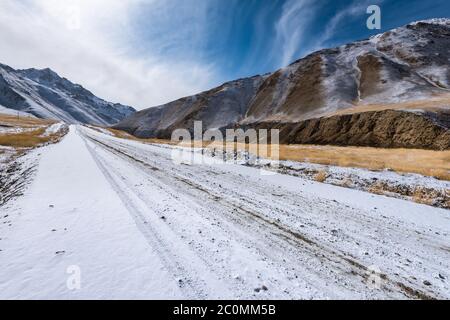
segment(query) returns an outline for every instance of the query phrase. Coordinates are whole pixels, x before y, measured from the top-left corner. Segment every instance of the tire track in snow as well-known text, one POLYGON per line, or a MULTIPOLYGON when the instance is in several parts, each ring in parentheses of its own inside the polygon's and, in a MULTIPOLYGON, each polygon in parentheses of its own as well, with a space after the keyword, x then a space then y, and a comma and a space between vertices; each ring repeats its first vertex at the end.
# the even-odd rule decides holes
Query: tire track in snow
MULTIPOLYGON (((180 288, 188 299, 225 298, 231 297, 222 284, 216 284, 216 287, 222 287, 222 295, 213 292, 209 292, 208 286, 203 278, 197 276, 204 275, 210 271, 203 268, 192 269, 193 265, 202 266, 187 248, 178 248, 176 253, 171 248, 171 244, 162 236, 160 231, 157 231, 157 227, 163 227, 161 223, 157 223, 154 218, 151 224, 142 212, 152 212, 152 208, 147 207, 138 196, 126 187, 122 183, 117 175, 107 168, 107 164, 101 160, 91 146, 85 140, 87 149, 88 149, 97 165, 122 201, 125 206, 135 221, 137 226, 149 243, 149 244, 158 254, 165 265, 179 283, 180 288), (186 254, 189 253, 189 258, 183 260, 179 255, 180 251, 186 254), (185 261, 192 261, 192 265, 187 265, 185 261), (156 222, 157 226, 152 226, 156 222)), ((208 281, 214 281, 214 276, 209 275, 208 281)))
MULTIPOLYGON (((293 245, 300 246, 304 251, 306 247, 314 255, 324 255, 329 263, 333 263, 335 267, 344 269, 340 271, 357 275, 363 279, 366 275, 367 268, 362 264, 350 256, 344 256, 337 252, 329 248, 323 247, 323 244, 319 245, 310 239, 278 223, 263 217, 258 213, 248 209, 242 208, 242 203, 233 203, 223 198, 220 194, 212 193, 201 185, 171 172, 161 172, 159 174, 168 175, 186 184, 185 189, 195 189, 207 194, 211 201, 218 203, 224 207, 228 207, 229 211, 238 210, 241 215, 246 215, 259 223, 258 229, 264 228, 269 234, 278 234, 278 238, 285 238, 285 242, 289 242, 293 245)), ((388 281, 388 285, 385 289, 389 292, 401 291, 407 296, 418 298, 432 298, 432 296, 417 289, 413 289, 409 284, 407 285, 400 281, 390 279, 385 275, 381 275, 388 281)), ((158 174, 158 163, 150 164, 147 160, 137 159, 123 151, 119 150, 97 140, 96 144, 100 144, 111 152, 135 162, 154 171, 154 174, 158 174)), ((236 216, 230 216, 231 219, 236 219, 236 216)), ((204 196, 201 201, 205 201, 204 196)))
MULTIPOLYGON (((202 255, 204 256, 199 256, 203 261, 204 264, 208 265, 209 268, 214 269, 216 266, 216 270, 220 276, 220 272, 224 265, 214 265, 214 261, 213 261, 206 255, 202 255)), ((139 190, 134 190, 133 192, 140 197, 140 201, 145 202, 148 207, 155 208, 159 206, 150 200, 147 196, 147 198, 143 196, 139 196, 139 190)), ((244 297, 249 298, 248 292, 253 292, 253 288, 244 287, 240 289, 245 292, 235 293, 235 296, 244 297)), ((161 191, 170 195, 174 199, 178 197, 173 194, 174 189, 171 190, 162 186, 158 184, 158 187, 161 187, 161 191)), ((147 169, 150 169, 153 174, 155 169, 151 166, 145 165, 143 163, 139 163, 139 161, 134 160, 134 164, 135 166, 137 161, 138 163, 147 169)), ((252 235, 244 235, 241 231, 240 235, 241 239, 246 238, 248 244, 250 238, 254 239, 255 237, 252 235)), ((199 211, 204 211, 204 207, 197 207, 196 213, 199 213, 199 211)), ((127 188, 133 189, 133 185, 128 183, 127 188)), ((221 279, 227 280, 227 277, 223 276, 222 275, 221 279)), ((122 154, 119 159, 123 159, 124 155, 122 154)), ((239 283, 234 283, 233 286, 239 285, 239 283)), ((185 201, 189 202, 189 199, 182 199, 185 201)), ((176 234, 180 237, 184 236, 180 234, 176 234)), ((202 198, 201 202, 207 200, 202 198)), ((152 183, 157 183, 157 181, 152 181, 152 183)), ((201 204, 205 207, 205 202, 201 204)), ((207 213, 211 214, 213 212, 209 211, 207 213)), ((132 167, 133 162, 129 163, 132 167)), ((236 235, 236 232, 233 232, 233 235, 236 235)), ((228 280, 230 280, 231 277, 228 277, 228 280)), ((290 297, 287 294, 286 298, 290 297)), ((127 158, 124 160, 131 160, 127 158)), ((206 215, 202 217, 207 218, 206 215)), ((173 229, 174 233, 177 232, 173 229)), ((108 152, 112 152, 109 149, 108 152)), ((142 168, 138 169, 142 171, 142 168)), ((141 172, 145 174, 145 172, 141 172)), ((148 178, 151 179, 151 177, 148 178)), ((236 221, 233 222, 236 223, 236 221)), ((251 244, 254 245, 254 243, 251 244)), ((274 248, 271 249, 274 250, 274 248)), ((112 169, 107 169, 110 170, 112 169)), ((273 250, 272 253, 273 255, 273 250)))

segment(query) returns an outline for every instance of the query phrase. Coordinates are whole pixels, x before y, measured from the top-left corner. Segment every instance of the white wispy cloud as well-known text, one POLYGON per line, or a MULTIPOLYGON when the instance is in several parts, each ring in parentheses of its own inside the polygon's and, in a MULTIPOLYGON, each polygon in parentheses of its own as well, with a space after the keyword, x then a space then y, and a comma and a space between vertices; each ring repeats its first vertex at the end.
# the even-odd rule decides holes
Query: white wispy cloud
MULTIPOLYGON (((330 19, 320 37, 316 41, 312 47, 312 50, 316 50, 324 48, 327 44, 328 41, 332 40, 333 36, 335 36, 338 31, 339 33, 339 26, 347 20, 357 16, 363 16, 366 14, 366 10, 369 5, 374 3, 374 0, 354 0, 351 4, 339 11, 330 19)), ((381 4, 384 0, 377 0, 376 3, 381 4)))
MULTIPOLYGON (((209 87, 215 77, 213 65, 187 59, 182 61, 172 58, 163 56, 155 49, 155 54, 136 55, 128 42, 133 38, 132 30, 133 14, 143 3, 148 8, 154 5, 155 11, 165 0, 69 0, 65 1, 55 0, 0 0, 0 42, 2 46, 0 52, 0 61, 17 68, 35 67, 40 68, 49 67, 71 80, 81 84, 101 97, 111 101, 124 103, 139 108, 154 106, 183 96, 195 93, 209 87)), ((160 37, 158 42, 152 44, 155 48, 167 46, 178 40, 160 37)))
POLYGON ((302 45, 308 24, 313 20, 316 14, 317 6, 313 0, 288 0, 283 6, 281 15, 275 25, 276 33, 276 38, 274 44, 274 48, 273 55, 279 56, 279 65, 284 66, 293 61, 302 45))
POLYGON ((276 34, 276 38, 273 44, 272 58, 279 63, 277 63, 279 67, 285 66, 298 58, 300 54, 309 53, 326 47, 332 43, 335 36, 340 32, 339 28, 347 21, 351 21, 354 17, 365 16, 367 7, 371 4, 382 4, 384 0, 355 0, 345 7, 337 11, 328 21, 322 30, 315 35, 316 39, 311 42, 311 36, 307 27, 314 23, 314 20, 320 18, 320 9, 327 5, 334 5, 332 1, 327 2, 323 2, 308 0, 287 0, 283 6, 281 15, 275 25, 276 34))

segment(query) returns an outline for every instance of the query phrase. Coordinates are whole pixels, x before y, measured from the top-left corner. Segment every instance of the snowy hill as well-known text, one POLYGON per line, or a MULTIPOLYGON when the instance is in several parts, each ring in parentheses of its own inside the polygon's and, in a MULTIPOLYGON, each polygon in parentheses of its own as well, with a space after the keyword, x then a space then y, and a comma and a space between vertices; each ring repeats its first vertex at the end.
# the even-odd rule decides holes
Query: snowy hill
POLYGON ((192 128, 194 120, 202 119, 206 128, 221 128, 240 121, 245 115, 249 104, 257 92, 264 78, 259 76, 249 78, 241 79, 224 84, 209 91, 192 96, 180 99, 162 106, 152 108, 133 114, 122 122, 118 124, 118 128, 128 131, 131 127, 134 134, 141 136, 159 136, 170 137, 172 131, 178 128, 192 128))
POLYGON ((41 118, 61 120, 70 123, 81 123, 101 125, 113 125, 136 111, 132 107, 111 103, 97 97, 81 86, 61 77, 53 71, 47 68, 42 70, 34 69, 16 70, 8 66, 0 64, 0 105, 4 107, 12 110, 12 112, 21 111, 35 116, 41 118))
POLYGON ((418 22, 386 32, 369 39, 348 44, 337 48, 318 51, 272 74, 263 84, 248 109, 246 122, 278 120, 291 122, 329 115, 339 110, 359 105, 395 103, 418 100, 449 91, 450 75, 449 63, 450 53, 450 19, 441 19, 418 22))
MULTIPOLYGON (((311 54, 271 74, 226 83, 220 87, 191 97, 184 98, 169 104, 137 112, 117 125, 116 127, 141 137, 153 137, 170 138, 170 132, 178 127, 191 128, 194 120, 203 120, 203 129, 222 127, 272 125, 299 123, 306 120, 332 116, 347 109, 353 109, 352 113, 367 111, 368 106, 373 106, 371 112, 386 109, 385 105, 422 101, 438 96, 448 95, 450 91, 450 19, 432 19, 409 24, 373 37, 331 49, 324 49, 311 54), (232 104, 234 112, 228 112, 232 104), (212 120, 219 115, 220 121, 212 120)), ((448 116, 448 104, 444 107, 446 114, 432 114, 420 107, 408 111, 421 112, 428 118, 437 119, 442 123, 448 116)), ((367 139, 362 145, 370 145, 372 139, 367 139)), ((415 141, 421 137, 414 136, 410 140, 415 141)), ((373 127, 373 123, 368 123, 366 127, 373 127)), ((449 141, 447 133, 444 145, 449 141)), ((339 132, 339 127, 332 130, 339 132)))

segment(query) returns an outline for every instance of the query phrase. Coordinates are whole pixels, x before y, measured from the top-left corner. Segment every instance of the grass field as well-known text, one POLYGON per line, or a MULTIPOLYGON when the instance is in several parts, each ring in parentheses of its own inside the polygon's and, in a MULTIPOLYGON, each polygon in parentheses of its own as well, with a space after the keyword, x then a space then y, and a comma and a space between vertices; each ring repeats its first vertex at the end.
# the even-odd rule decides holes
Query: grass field
POLYGON ((32 127, 44 125, 50 125, 54 123, 56 122, 53 120, 49 120, 41 119, 30 117, 22 117, 24 116, 19 117, 10 115, 0 114, 0 125, 14 126, 25 127, 32 127))
POLYGON ((280 147, 280 160, 288 160, 346 167, 351 167, 364 168, 372 170, 379 170, 390 169, 397 172, 410 173, 416 173, 428 176, 432 176, 444 180, 450 180, 450 151, 436 151, 416 149, 391 149, 364 147, 347 147, 325 146, 283 145, 282 145, 280 147))
MULTIPOLYGON (((317 145, 279 145, 279 159, 328 165, 362 168, 372 170, 383 170, 388 169, 402 173, 416 173, 421 175, 434 177, 443 180, 450 180, 450 151, 437 151, 417 149, 390 149, 382 148, 360 147, 319 146, 317 145)), ((148 143, 177 144, 171 140, 150 139, 140 139, 133 136, 120 130, 109 129, 116 137, 135 140, 148 143)), ((241 144, 227 145, 230 150, 234 149, 250 151, 257 150, 254 145, 252 146, 241 144)), ((215 148, 222 147, 216 143, 209 144, 204 144, 204 147, 215 148)), ((260 145, 259 148, 271 148, 266 145, 260 145)), ((180 144, 188 147, 188 144, 180 144)), ((271 158, 270 152, 268 158, 271 158)))
MULTIPOLYGON (((437 151, 417 149, 393 149, 366 147, 351 147, 329 146, 307 145, 279 145, 279 160, 286 160, 344 167, 350 167, 363 168, 371 170, 382 170, 389 169, 397 172, 406 173, 417 173, 422 175, 435 177, 442 180, 450 180, 450 151, 437 151)), ((238 144, 236 149, 249 151, 256 154, 255 149, 248 145, 238 144)), ((262 145, 258 147, 263 149, 270 150, 270 146, 262 145)), ((269 153, 268 158, 275 159, 269 153)))
POLYGON ((56 122, 56 121, 39 119, 28 117, 19 117, 0 114, 0 127, 9 129, 11 128, 17 130, 17 132, 4 132, 0 131, 0 146, 3 146, 17 148, 33 148, 44 144, 58 141, 64 133, 60 132, 48 135, 43 135, 48 127, 56 122))

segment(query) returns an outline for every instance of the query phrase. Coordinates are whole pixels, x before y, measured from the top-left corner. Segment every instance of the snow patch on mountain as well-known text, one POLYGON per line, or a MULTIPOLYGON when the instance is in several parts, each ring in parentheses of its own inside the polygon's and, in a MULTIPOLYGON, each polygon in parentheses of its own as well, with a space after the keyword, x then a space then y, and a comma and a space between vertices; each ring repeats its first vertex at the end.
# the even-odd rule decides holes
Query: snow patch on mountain
POLYGON ((7 108, 31 114, 37 117, 42 118, 60 120, 69 123, 80 123, 100 125, 111 125, 116 123, 135 112, 134 108, 124 105, 111 103, 97 97, 89 91, 80 85, 71 82, 65 78, 60 77, 57 73, 48 68, 40 70, 36 69, 15 70, 8 66, 0 64, 0 104, 7 108))

